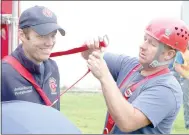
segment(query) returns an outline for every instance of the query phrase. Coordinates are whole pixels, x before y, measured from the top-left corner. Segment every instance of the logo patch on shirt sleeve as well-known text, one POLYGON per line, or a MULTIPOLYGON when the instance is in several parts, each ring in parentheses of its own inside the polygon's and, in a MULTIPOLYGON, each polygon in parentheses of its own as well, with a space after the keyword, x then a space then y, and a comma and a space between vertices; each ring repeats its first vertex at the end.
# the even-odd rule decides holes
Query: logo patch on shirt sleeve
POLYGON ((57 86, 56 79, 52 77, 50 77, 49 80, 49 86, 51 90, 51 94, 57 94, 57 90, 56 92, 57 86))

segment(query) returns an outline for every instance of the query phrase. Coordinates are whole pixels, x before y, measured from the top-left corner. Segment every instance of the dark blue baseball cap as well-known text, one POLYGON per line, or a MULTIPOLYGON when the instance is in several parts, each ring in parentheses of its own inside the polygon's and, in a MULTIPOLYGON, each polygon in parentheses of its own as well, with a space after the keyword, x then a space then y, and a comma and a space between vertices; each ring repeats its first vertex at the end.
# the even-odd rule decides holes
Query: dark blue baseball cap
POLYGON ((59 31, 63 37, 65 34, 65 30, 58 25, 57 22, 57 18, 55 14, 50 10, 47 8, 43 6, 35 6, 30 8, 29 8, 22 13, 19 19, 19 28, 21 28, 21 29, 30 27, 31 28, 37 33, 40 35, 46 35, 56 30, 60 30, 59 31))

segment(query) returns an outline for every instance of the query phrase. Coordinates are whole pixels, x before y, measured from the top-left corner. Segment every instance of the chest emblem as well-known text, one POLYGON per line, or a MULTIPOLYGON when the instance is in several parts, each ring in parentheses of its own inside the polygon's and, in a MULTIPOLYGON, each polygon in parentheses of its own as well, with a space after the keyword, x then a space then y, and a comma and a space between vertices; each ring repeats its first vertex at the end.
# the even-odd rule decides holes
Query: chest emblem
POLYGON ((49 79, 49 86, 51 90, 51 94, 57 94, 56 90, 57 88, 57 86, 56 79, 52 77, 50 78, 49 79))

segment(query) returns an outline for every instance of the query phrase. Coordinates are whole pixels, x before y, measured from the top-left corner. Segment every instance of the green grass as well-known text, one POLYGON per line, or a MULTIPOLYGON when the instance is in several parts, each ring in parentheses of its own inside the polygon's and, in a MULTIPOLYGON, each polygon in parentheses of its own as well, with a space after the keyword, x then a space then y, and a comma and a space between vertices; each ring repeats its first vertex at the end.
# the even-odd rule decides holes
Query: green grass
MULTIPOLYGON (((85 134, 101 134, 104 126, 104 124, 106 113, 106 108, 104 100, 102 95, 98 93, 66 93, 61 99, 61 112, 68 117, 69 120, 73 123, 85 134)), ((189 134, 189 130, 185 130, 184 126, 183 109, 181 109, 174 124, 174 126, 172 132, 174 134, 189 134)))

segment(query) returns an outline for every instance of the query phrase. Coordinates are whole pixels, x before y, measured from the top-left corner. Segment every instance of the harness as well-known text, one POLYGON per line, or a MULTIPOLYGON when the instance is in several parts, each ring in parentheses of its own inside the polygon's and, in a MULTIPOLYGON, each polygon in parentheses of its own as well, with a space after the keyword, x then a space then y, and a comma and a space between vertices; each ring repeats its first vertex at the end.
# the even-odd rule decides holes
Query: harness
MULTIPOLYGON (((158 72, 154 74, 150 75, 146 77, 140 81, 136 83, 135 83, 128 88, 127 89, 124 93, 123 95, 126 100, 130 99, 129 98, 132 94, 137 88, 139 86, 143 83, 157 76, 165 74, 170 72, 171 71, 167 68, 166 68, 162 70, 161 70, 158 72)), ((103 134, 108 134, 112 132, 114 130, 112 130, 115 125, 114 119, 113 121, 111 114, 110 116, 109 112, 107 115, 108 115, 106 124, 104 129, 103 134)), ((121 83, 119 87, 119 89, 121 89, 130 76, 134 73, 140 68, 141 68, 141 66, 139 63, 138 65, 134 67, 124 79, 121 83)))

